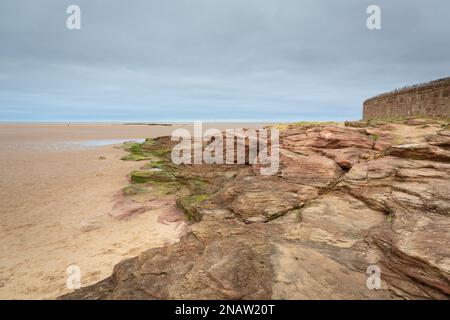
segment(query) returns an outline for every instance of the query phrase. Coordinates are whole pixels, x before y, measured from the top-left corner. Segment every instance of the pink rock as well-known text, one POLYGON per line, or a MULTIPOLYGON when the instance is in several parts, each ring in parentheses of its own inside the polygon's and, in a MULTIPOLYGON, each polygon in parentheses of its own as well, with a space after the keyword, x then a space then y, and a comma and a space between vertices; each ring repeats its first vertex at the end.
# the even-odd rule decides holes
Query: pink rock
POLYGON ((114 218, 119 220, 127 218, 133 215, 142 213, 148 210, 149 209, 146 205, 139 203, 134 202, 130 200, 126 200, 124 201, 119 201, 119 202, 115 204, 113 208, 109 214, 114 218))
POLYGON ((171 207, 164 209, 162 213, 158 216, 158 222, 163 224, 167 224, 180 221, 185 221, 184 214, 180 209, 175 206, 177 205, 172 205, 171 207))

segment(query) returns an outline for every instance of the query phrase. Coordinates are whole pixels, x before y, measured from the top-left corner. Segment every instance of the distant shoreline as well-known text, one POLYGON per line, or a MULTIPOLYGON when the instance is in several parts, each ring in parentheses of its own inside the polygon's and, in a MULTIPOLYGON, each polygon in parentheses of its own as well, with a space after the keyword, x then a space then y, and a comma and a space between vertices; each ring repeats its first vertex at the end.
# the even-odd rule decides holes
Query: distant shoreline
MULTIPOLYGON (((59 121, 55 122, 27 121, 0 121, 0 125, 68 125, 120 125, 133 126, 131 125, 140 126, 172 126, 187 125, 191 125, 197 121, 171 122, 93 122, 83 121, 79 122, 75 121, 67 122, 59 121)), ((288 123, 291 121, 199 121, 198 122, 209 124, 215 123, 220 124, 236 124, 240 123, 245 124, 255 124, 278 123, 288 123)))

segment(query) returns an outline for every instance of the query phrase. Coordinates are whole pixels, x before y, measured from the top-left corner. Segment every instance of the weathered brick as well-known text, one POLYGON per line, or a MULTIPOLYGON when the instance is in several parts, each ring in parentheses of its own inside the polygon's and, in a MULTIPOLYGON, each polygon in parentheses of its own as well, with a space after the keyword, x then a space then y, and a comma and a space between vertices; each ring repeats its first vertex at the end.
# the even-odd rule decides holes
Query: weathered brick
POLYGON ((450 118, 450 77, 434 81, 429 83, 415 86, 376 96, 365 101, 363 105, 363 116, 364 120, 373 119, 378 119, 401 118, 413 116, 436 117, 441 117, 450 118))

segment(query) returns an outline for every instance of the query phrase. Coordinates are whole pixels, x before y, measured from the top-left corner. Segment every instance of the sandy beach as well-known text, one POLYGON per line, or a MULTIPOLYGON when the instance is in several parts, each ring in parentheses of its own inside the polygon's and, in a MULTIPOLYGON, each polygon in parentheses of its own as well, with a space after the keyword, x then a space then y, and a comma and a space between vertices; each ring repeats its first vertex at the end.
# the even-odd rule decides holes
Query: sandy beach
POLYGON ((114 203, 114 195, 128 184, 127 177, 128 172, 142 164, 134 162, 121 161, 124 151, 113 146, 84 147, 74 142, 90 141, 96 139, 136 139, 170 132, 170 127, 102 125, 4 125, 0 126, 1 169, 0 188, 2 203, 0 210, 1 222, 0 298, 30 298, 35 299, 52 298, 66 291, 66 268, 71 264, 80 265, 82 276, 81 285, 87 285, 101 279, 110 273, 114 264, 147 248, 177 240, 176 226, 156 223, 158 211, 149 212, 125 221, 115 221, 108 215, 114 203))
MULTIPOLYGON (((159 223, 157 218, 163 213, 158 209, 150 210, 124 220, 116 220, 109 215, 122 188, 129 184, 127 176, 132 170, 140 167, 144 163, 119 160, 126 153, 119 147, 122 140, 139 139, 170 134, 176 126, 97 124, 1 124, 0 129, 0 214, 1 220, 0 245, 0 299, 37 299, 52 298, 70 291, 66 287, 66 267, 77 264, 81 270, 81 285, 85 286, 96 282, 110 275, 115 264, 148 249, 176 242, 185 228, 184 222, 159 223)), ((223 129, 224 124, 215 126, 223 129)))

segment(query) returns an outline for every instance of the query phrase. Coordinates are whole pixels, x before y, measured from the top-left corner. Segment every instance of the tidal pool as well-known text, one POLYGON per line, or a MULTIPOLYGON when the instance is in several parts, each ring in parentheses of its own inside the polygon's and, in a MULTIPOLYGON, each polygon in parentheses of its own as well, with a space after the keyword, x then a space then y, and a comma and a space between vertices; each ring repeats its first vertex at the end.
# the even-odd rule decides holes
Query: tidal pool
POLYGON ((134 142, 141 143, 145 141, 145 139, 99 139, 95 140, 90 140, 73 142, 73 144, 76 144, 87 147, 94 147, 111 145, 118 144, 126 142, 134 142))

